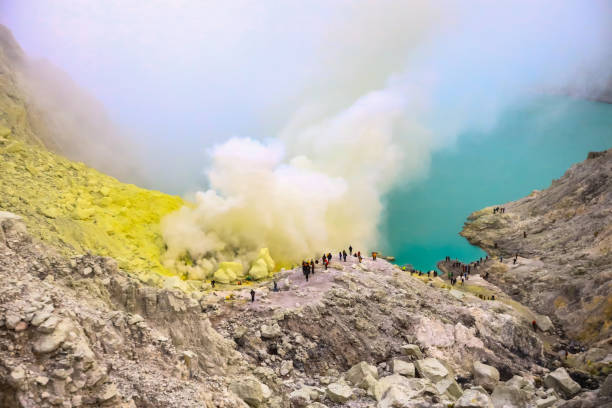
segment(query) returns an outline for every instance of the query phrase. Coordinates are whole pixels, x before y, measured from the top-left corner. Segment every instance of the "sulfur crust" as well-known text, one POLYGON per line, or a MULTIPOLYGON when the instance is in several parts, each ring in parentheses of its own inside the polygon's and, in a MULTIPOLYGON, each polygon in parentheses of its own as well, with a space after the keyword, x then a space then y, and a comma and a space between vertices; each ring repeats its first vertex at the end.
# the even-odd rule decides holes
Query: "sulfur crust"
POLYGON ((122 269, 139 274, 156 274, 171 277, 172 272, 163 267, 160 261, 164 246, 160 231, 160 218, 186 205, 180 197, 140 188, 134 185, 122 183, 81 163, 73 162, 37 146, 13 139, 8 134, 0 135, 0 209, 21 215, 33 235, 54 246, 67 255, 81 254, 89 251, 97 255, 114 257, 122 269))

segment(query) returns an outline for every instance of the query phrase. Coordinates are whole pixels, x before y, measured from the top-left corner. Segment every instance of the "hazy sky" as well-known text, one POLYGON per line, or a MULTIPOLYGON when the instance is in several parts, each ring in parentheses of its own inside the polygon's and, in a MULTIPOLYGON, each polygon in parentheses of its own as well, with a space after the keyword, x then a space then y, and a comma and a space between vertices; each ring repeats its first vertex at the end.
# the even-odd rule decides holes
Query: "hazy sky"
POLYGON ((432 132, 436 144, 448 144, 462 126, 488 126, 502 107, 527 92, 562 85, 578 77, 591 83, 611 73, 612 2, 605 0, 583 1, 534 0, 500 1, 315 1, 98 0, 0 0, 0 22, 8 26, 29 55, 49 59, 102 101, 116 122, 137 132, 139 145, 152 158, 145 165, 157 180, 156 187, 180 194, 203 180, 202 172, 207 160, 206 149, 235 135, 263 139, 277 136, 295 123, 301 125, 338 113, 371 91, 392 87, 395 92, 411 93, 413 102, 408 113, 418 111, 418 121, 432 132))

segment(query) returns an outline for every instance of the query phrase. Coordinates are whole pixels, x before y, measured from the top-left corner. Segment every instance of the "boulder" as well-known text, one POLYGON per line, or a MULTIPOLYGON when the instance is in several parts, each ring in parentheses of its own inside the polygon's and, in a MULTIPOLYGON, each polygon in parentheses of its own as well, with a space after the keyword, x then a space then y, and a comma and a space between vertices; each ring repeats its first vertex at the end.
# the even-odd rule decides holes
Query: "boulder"
MULTIPOLYGON (((410 398, 414 398, 420 395, 426 391, 428 391, 433 394, 437 394, 437 390, 428 379, 416 378, 409 378, 396 374, 395 374, 381 378, 375 385, 373 395, 376 400, 380 401, 385 398, 387 393, 391 388, 395 388, 410 398)), ((394 394, 399 395, 396 390, 394 394)))
POLYGON ((237 380, 231 383, 229 387, 231 391, 250 406, 253 407, 257 407, 262 406, 265 401, 271 396, 271 391, 267 386, 253 377, 248 377, 237 380))
POLYGON ((282 331, 280 327, 277 323, 275 323, 271 325, 262 325, 260 330, 261 332, 261 337, 264 339, 273 339, 281 336, 282 335, 282 331))
POLYGON ((561 367, 556 370, 548 374, 544 379, 545 385, 553 389, 568 399, 572 397, 578 393, 581 389, 580 385, 574 381, 563 367, 561 367))
POLYGON ((73 326, 69 319, 65 319, 60 321, 52 332, 48 334, 42 335, 39 339, 34 342, 33 347, 34 352, 40 354, 49 353, 56 350, 66 339, 73 326))
POLYGON ((491 398, 494 407, 497 408, 526 408, 526 401, 525 394, 521 390, 516 387, 503 384, 498 384, 493 391, 491 398))
POLYGON ((488 391, 492 392, 499 382, 500 378, 499 371, 495 367, 491 366, 475 361, 473 365, 474 384, 481 386, 488 391))
POLYGON ((348 382, 356 387, 364 389, 369 389, 372 382, 371 379, 378 380, 378 371, 374 366, 362 361, 352 367, 346 372, 345 377, 348 382))
POLYGON ((326 391, 328 398, 332 401, 338 403, 343 403, 349 400, 353 395, 353 391, 351 387, 345 384, 339 382, 335 382, 328 385, 326 391))
POLYGON ((297 390, 295 390, 289 394, 289 398, 292 407, 300 408, 305 407, 310 404, 311 400, 311 395, 310 390, 306 388, 308 387, 304 387, 297 390))
POLYGON ((418 372, 420 377, 428 379, 435 383, 445 378, 449 373, 446 367, 440 363, 440 361, 434 358, 428 358, 421 360, 416 360, 414 364, 416 369, 418 372))
POLYGON ((414 364, 396 358, 391 361, 392 369, 393 373, 402 375, 408 377, 415 377, 415 368, 414 364))
POLYGON ((536 408, 549 408, 553 406, 558 400, 558 398, 554 395, 550 395, 544 398, 540 398, 536 400, 535 405, 536 408))
POLYGON ((406 344, 408 345, 403 345, 401 348, 402 353, 407 356, 411 358, 419 360, 423 359, 423 356, 420 349, 418 345, 412 344, 406 344))
POLYGON ((480 387, 474 387, 464 391, 460 398, 455 402, 454 407, 457 408, 493 408, 493 404, 489 396, 484 388, 480 387))
POLYGON ((456 381, 450 376, 447 377, 435 383, 435 387, 439 394, 445 394, 452 398, 453 400, 459 398, 463 393, 463 391, 456 381))
POLYGON ((282 376, 288 375, 292 370, 293 372, 293 361, 291 360, 284 360, 281 362, 280 371, 279 370, 280 374, 282 376))
POLYGON ((605 380, 601 386, 599 391, 600 395, 601 395, 605 397, 612 397, 612 374, 608 374, 607 378, 605 380))
POLYGON ((540 330, 546 332, 552 329, 553 328, 553 324, 551 320, 548 316, 542 315, 537 315, 535 319, 537 327, 540 330))

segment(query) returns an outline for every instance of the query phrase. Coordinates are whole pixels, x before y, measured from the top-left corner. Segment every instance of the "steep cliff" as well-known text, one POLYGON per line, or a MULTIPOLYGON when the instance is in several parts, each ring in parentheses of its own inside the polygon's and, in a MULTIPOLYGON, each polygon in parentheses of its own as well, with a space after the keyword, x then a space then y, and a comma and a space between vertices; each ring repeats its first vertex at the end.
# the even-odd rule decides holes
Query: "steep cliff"
POLYGON ((461 234, 473 244, 482 247, 494 258, 503 257, 503 261, 491 273, 491 279, 519 300, 541 312, 557 319, 570 337, 592 345, 598 342, 609 344, 612 340, 612 150, 602 152, 591 153, 586 160, 573 166, 559 180, 554 180, 549 188, 541 191, 535 191, 527 197, 501 206, 506 208, 504 213, 494 213, 493 208, 486 208, 470 215, 461 234), (517 253, 519 257, 515 264, 513 259, 517 253))

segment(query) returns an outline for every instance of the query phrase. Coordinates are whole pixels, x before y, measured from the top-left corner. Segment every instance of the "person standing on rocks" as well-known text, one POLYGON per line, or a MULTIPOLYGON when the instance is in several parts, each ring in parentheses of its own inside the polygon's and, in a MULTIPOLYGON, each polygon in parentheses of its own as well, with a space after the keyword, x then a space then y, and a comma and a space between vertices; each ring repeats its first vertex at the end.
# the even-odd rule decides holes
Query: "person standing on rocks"
POLYGON ((328 253, 327 258, 328 262, 330 262, 332 258, 332 254, 330 253, 328 253))
POLYGON ((349 245, 349 253, 352 257, 352 250, 353 250, 352 246, 349 245))
POLYGON ((343 257, 343 261, 346 262, 347 254, 345 250, 343 250, 342 253, 343 257))
POLYGON ((311 258, 310 265, 311 272, 314 276, 315 270, 315 264, 313 260, 311 258))
POLYGON ((215 286, 215 282, 216 284, 215 280, 212 280, 211 282, 211 286, 214 290, 215 286))
POLYGON ((250 292, 251 298, 251 302, 253 303, 255 299, 255 292, 252 288, 250 292))

